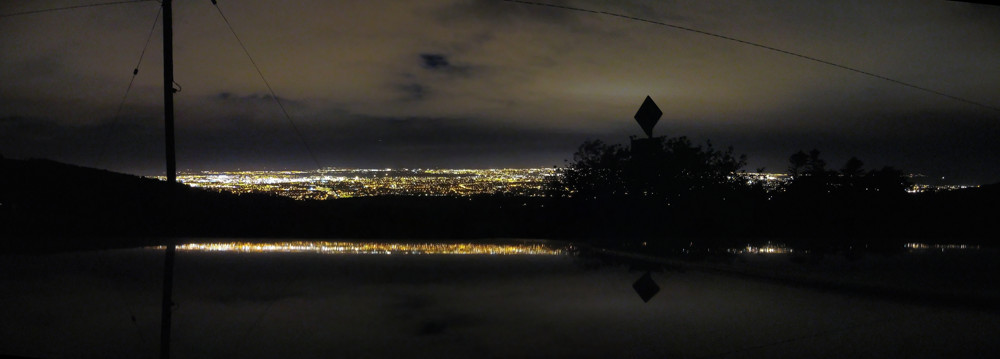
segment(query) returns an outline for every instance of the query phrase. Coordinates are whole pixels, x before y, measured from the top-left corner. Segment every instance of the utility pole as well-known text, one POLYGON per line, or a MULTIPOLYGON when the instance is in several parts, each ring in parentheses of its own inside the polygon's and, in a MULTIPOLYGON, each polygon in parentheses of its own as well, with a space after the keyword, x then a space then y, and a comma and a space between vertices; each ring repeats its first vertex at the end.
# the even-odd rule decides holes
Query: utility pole
POLYGON ((165 134, 167 183, 168 187, 166 202, 165 225, 167 245, 165 254, 164 265, 161 316, 160 359, 166 359, 170 358, 170 348, 172 305, 172 290, 175 254, 175 225, 176 165, 174 132, 173 83, 172 22, 172 9, 171 0, 162 0, 163 12, 163 55, 164 77, 163 87, 164 92, 165 134))

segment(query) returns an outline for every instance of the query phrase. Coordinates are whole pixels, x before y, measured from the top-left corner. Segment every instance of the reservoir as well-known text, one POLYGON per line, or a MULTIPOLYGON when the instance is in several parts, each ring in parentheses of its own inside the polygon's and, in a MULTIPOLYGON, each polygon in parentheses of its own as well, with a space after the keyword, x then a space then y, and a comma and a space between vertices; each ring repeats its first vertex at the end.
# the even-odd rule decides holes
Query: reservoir
MULTIPOLYGON (((223 244, 192 244, 178 247, 174 295, 172 355, 176 358, 320 358, 343 357, 378 358, 498 358, 521 357, 639 358, 908 357, 990 357, 1000 352, 1000 316, 996 308, 970 307, 910 301, 785 283, 694 268, 643 268, 604 259, 577 255, 569 245, 554 242, 513 240, 482 242, 413 242, 279 241, 265 244, 234 241, 223 244), (648 303, 639 298, 631 285, 648 270, 660 290, 648 303)), ((163 252, 155 247, 51 254, 0 254, 0 354, 44 358, 156 358, 158 354, 159 313, 163 252)))

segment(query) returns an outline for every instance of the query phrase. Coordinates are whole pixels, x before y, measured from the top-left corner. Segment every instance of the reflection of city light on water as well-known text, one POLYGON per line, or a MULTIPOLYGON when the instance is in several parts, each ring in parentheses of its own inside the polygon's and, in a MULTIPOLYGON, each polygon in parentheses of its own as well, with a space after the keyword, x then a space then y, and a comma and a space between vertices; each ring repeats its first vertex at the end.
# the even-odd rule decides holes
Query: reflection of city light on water
MULTIPOLYGON (((561 255, 564 251, 541 244, 488 244, 466 243, 398 243, 352 242, 305 241, 294 241, 292 242, 256 243, 246 242, 212 243, 197 243, 178 245, 176 249, 184 251, 225 252, 256 253, 309 253, 332 254, 399 255, 441 254, 460 255, 561 255)), ((161 249, 165 247, 161 246, 156 248, 161 249)))
POLYGON ((730 253, 745 254, 778 254, 793 253, 794 249, 786 247, 782 244, 773 244, 770 242, 762 246, 758 246, 748 245, 744 248, 734 248, 725 250, 730 253))
POLYGON ((911 252, 923 251, 931 249, 938 250, 942 252, 946 250, 980 250, 980 245, 960 244, 936 244, 914 243, 907 243, 903 246, 911 252))

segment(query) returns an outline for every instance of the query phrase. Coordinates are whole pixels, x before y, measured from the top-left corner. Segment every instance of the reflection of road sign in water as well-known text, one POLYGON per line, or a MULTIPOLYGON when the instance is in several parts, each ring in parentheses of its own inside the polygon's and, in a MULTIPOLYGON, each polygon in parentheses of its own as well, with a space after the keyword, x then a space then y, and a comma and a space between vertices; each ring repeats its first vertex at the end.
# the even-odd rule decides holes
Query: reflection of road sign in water
POLYGON ((633 285, 634 289, 644 302, 647 302, 654 296, 658 293, 660 289, 658 285, 652 280, 650 272, 647 271, 644 275, 637 280, 633 285))
POLYGON ((647 135, 647 136, 651 138, 653 128, 662 115, 662 112, 654 102, 651 97, 647 96, 634 117, 647 135))

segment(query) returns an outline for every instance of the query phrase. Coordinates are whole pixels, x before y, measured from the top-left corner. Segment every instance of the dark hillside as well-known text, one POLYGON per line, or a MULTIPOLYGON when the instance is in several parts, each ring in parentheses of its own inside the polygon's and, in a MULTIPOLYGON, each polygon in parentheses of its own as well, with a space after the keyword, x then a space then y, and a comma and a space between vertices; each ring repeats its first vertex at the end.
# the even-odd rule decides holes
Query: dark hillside
POLYGON ((263 195, 241 196, 196 189, 185 186, 176 186, 176 211, 169 211, 169 185, 163 181, 64 164, 46 160, 22 160, 2 159, 0 165, 0 218, 5 248, 43 249, 48 246, 65 247, 101 247, 122 243, 128 245, 135 242, 135 238, 152 238, 165 236, 171 232, 167 227, 167 215, 174 213, 178 224, 172 232, 181 236, 211 236, 255 234, 276 236, 278 232, 269 219, 272 214, 299 207, 292 200, 263 195))
POLYGON ((171 212, 168 183, 159 180, 64 164, 47 160, 22 160, 2 159, 0 163, 0 233, 3 237, 2 247, 7 250, 37 250, 149 245, 158 243, 171 234, 181 237, 301 238, 470 238, 541 236, 553 234, 542 219, 543 200, 486 196, 474 198, 432 197, 370 197, 323 201, 299 201, 272 195, 235 195, 177 185, 171 212), (170 214, 176 219, 172 230, 166 225, 170 214))

